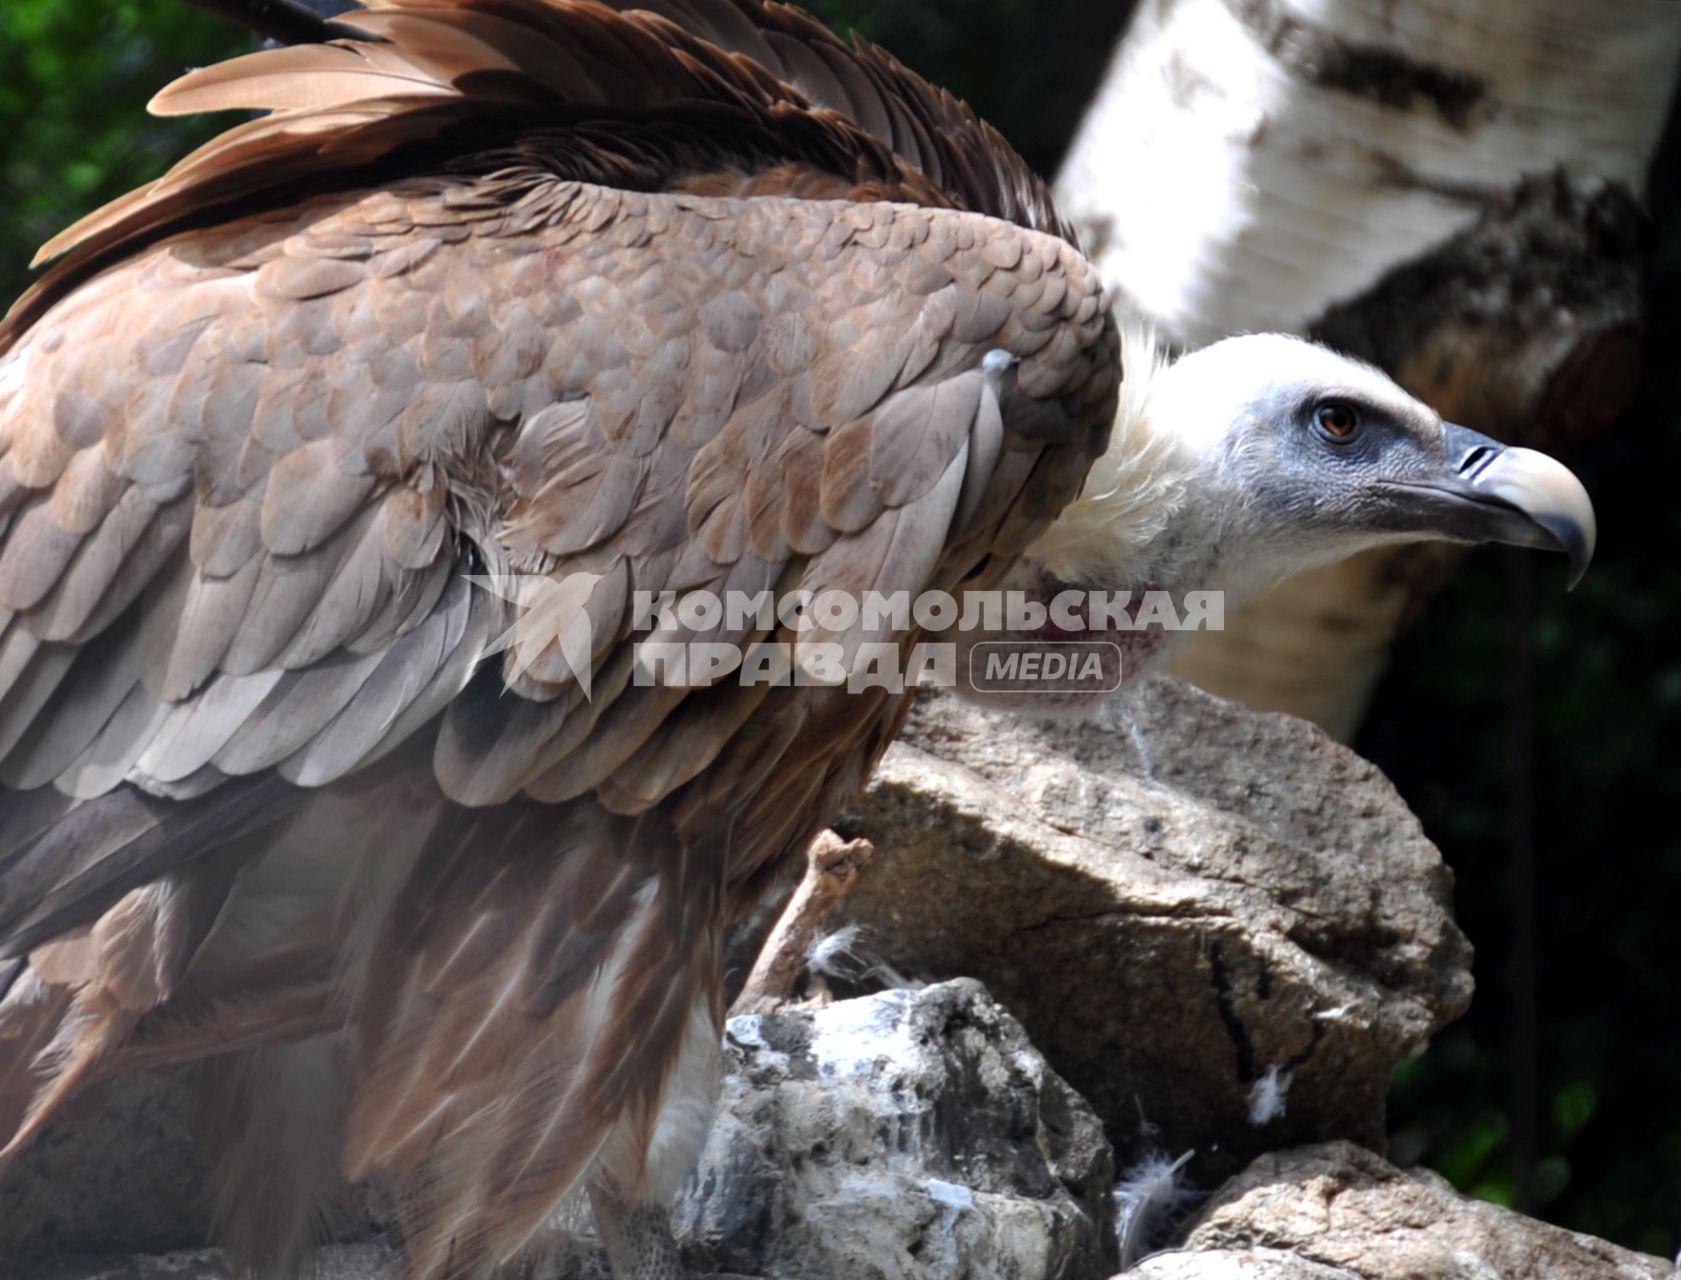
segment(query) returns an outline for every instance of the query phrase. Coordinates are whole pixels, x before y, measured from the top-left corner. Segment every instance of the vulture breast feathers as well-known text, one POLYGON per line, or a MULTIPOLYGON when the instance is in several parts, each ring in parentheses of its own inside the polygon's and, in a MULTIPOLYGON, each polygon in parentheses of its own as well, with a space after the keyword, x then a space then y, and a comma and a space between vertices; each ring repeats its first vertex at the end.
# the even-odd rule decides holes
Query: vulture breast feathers
MULTIPOLYGON (((352 22, 368 39, 264 51, 185 75, 153 103, 160 112, 260 109, 154 182, 88 217, 42 250, 61 261, 11 310, 0 335, 0 1145, 15 1151, 80 1085, 131 1067, 213 1054, 232 1064, 332 1031, 341 1113, 327 1140, 348 1175, 387 1174, 409 1189, 406 1243, 413 1275, 463 1275, 512 1255, 569 1190, 606 1177, 632 1198, 658 1196, 676 1077, 716 1048, 721 930, 864 777, 903 719, 904 695, 818 683, 649 678, 636 643, 807 641, 912 643, 914 633, 669 611, 641 632, 637 594, 954 591, 995 581, 1077 489, 1108 436, 1119 374, 1115 332, 1097 280, 1021 159, 964 107, 873 48, 847 46, 800 12, 751 0, 378 0, 352 22)), ((260 1248, 306 1211, 279 1191, 289 1158, 232 1154, 228 1229, 260 1248)), ((301 1146, 276 1089, 269 1128, 301 1146)))

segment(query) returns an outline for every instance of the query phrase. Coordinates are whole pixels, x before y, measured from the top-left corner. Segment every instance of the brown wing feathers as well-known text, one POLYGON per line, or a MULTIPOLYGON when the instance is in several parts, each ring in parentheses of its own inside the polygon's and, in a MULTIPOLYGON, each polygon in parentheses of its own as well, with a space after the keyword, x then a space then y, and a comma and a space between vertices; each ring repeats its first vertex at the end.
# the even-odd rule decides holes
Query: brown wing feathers
MULTIPOLYGON (((80 1082, 133 1065, 238 1048, 237 1090, 287 1071, 262 1046, 344 1025, 349 1043, 345 1165, 405 1182, 411 1275, 464 1277, 512 1254, 581 1176, 653 1196, 684 1154, 650 1152, 669 1078, 696 1079, 716 1044, 718 943, 726 919, 862 778, 903 719, 905 699, 874 690, 643 683, 629 643, 633 592, 946 589, 993 580, 1077 488, 1112 416, 1116 345, 1093 270, 1065 240, 1042 186, 968 110, 870 47, 849 48, 797 11, 746 0, 382 0, 355 21, 382 40, 276 50, 193 73, 159 96, 162 110, 268 109, 47 246, 67 255, 0 325, 0 785, 0 871, 0 954, 31 957, 0 997, 0 1147, 32 1131, 80 1082), (590 578, 571 604, 594 624, 589 697, 560 646, 507 628, 517 611, 466 573, 590 578)), ((300 1213, 233 1216, 255 1250, 300 1213)), ((660 639, 793 639, 794 635, 676 626, 660 639)), ((261 1197, 262 1160, 231 1161, 261 1197)))
POLYGON ((740 0, 608 0, 616 9, 648 9, 671 18, 677 24, 761 65, 816 106, 829 109, 850 120, 888 147, 909 167, 926 176, 957 207, 985 213, 1074 241, 1071 227, 1057 214, 1047 189, 996 130, 973 114, 966 104, 907 69, 884 50, 861 39, 851 48, 809 15, 792 6, 740 0))
MULTIPOLYGON (((356 26, 391 43, 348 42, 268 50, 190 73, 158 95, 152 109, 164 113, 259 108, 276 114, 232 128, 156 181, 88 216, 42 247, 38 261, 69 251, 72 255, 22 299, 0 331, 0 348, 60 293, 118 253, 226 207, 305 183, 365 181, 369 167, 408 148, 422 165, 480 150, 518 114, 520 130, 605 110, 610 120, 679 107, 660 127, 675 134, 684 115, 704 111, 710 156, 664 158, 655 178, 673 183, 685 168, 698 180, 720 166, 746 176, 793 163, 796 174, 817 167, 848 183, 872 186, 873 195, 971 209, 1071 238, 1043 187, 1009 147, 962 105, 870 46, 851 50, 799 11, 745 0, 693 0, 661 6, 676 22, 627 2, 610 7, 587 0, 547 4, 527 0, 382 0, 356 16, 356 26), (733 134, 754 156, 718 163, 733 134)), ((621 164, 620 182, 647 183, 650 175, 621 164)))

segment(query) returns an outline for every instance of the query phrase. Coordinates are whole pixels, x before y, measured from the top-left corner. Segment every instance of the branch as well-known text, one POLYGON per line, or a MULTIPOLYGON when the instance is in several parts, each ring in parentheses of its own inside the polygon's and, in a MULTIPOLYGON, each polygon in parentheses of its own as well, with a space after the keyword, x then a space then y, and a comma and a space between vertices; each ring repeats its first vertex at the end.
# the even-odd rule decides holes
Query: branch
POLYGON ((808 850, 806 874, 764 944, 743 989, 730 1010, 731 1015, 770 1012, 787 999, 804 968, 811 946, 863 867, 874 855, 874 847, 867 839, 844 841, 831 830, 825 830, 814 839, 808 850))
MULTIPOLYGON (((260 36, 284 45, 323 43, 334 40, 349 39, 367 42, 379 39, 352 26, 323 17, 298 0, 185 0, 190 4, 247 29, 260 36)), ((342 8, 359 8, 359 5, 347 4, 342 8)))

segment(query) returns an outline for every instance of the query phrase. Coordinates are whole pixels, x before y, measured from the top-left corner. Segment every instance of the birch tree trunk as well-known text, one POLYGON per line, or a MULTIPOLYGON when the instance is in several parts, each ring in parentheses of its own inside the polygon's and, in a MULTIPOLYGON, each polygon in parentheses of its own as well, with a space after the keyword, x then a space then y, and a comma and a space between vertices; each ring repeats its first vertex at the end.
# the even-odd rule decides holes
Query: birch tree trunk
MULTIPOLYGON (((1286 330, 1310 335, 1379 364, 1446 417, 1503 439, 1565 451, 1603 429, 1627 406, 1637 381, 1642 193, 1681 70, 1681 4, 1662 0, 1142 0, 1067 155, 1056 189, 1122 306, 1153 323, 1170 343, 1191 348, 1239 330, 1286 330)), ((1296 578, 1248 606, 1227 632, 1198 636, 1180 655, 1179 671, 1218 694, 1312 718, 1341 738, 1353 735, 1400 625, 1456 561, 1451 550, 1418 547, 1384 550, 1296 578)))

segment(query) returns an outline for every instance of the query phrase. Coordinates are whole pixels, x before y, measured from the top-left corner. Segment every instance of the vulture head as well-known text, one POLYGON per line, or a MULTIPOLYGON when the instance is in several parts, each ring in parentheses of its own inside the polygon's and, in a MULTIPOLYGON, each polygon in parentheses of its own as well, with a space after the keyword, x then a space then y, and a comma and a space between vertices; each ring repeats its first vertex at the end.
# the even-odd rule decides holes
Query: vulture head
MULTIPOLYGON (((1164 592, 1182 606, 1186 592, 1221 592, 1227 610, 1286 577, 1377 546, 1421 540, 1501 544, 1566 553, 1572 588, 1588 567, 1597 537, 1594 507, 1576 475, 1545 453, 1507 445, 1448 421, 1373 366, 1293 336, 1270 333, 1231 337, 1170 362, 1161 357, 1151 338, 1135 330, 1125 335, 1125 379, 1114 439, 1090 472, 1082 490, 1024 556, 1013 581, 1041 601, 1065 592, 1164 592)), ((1088 616, 1085 637, 1103 634, 1120 641, 1128 677, 1160 660, 1183 634, 1143 626, 1112 633, 1088 616)), ((1016 698, 982 692, 979 700, 1016 706, 1016 698)), ((1047 641, 1069 639, 1065 628, 1047 641)))

